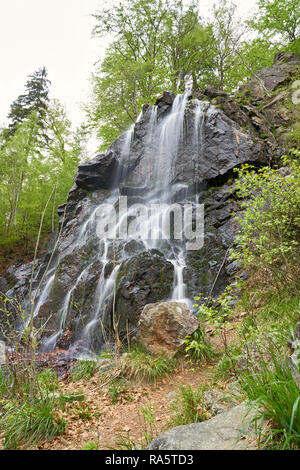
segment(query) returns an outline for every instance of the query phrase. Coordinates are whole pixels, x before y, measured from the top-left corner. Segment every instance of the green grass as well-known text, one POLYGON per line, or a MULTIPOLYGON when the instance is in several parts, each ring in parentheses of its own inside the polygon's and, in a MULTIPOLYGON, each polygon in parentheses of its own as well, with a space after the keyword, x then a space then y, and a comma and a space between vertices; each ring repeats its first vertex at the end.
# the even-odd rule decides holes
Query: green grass
POLYGON ((72 368, 70 377, 71 381, 75 382, 81 380, 88 380, 95 374, 97 369, 99 365, 97 361, 85 360, 78 360, 74 366, 72 368))
POLYGON ((4 449, 17 449, 21 447, 29 448, 35 445, 40 441, 47 441, 58 435, 63 434, 66 426, 66 421, 59 416, 59 410, 61 409, 62 403, 60 399, 61 395, 58 391, 60 385, 55 371, 47 369, 36 374, 33 398, 29 399, 29 383, 24 374, 24 380, 19 382, 19 387, 17 387, 10 370, 0 368, 0 391, 2 400, 0 402, 0 436, 4 439, 4 449))
POLYGON ((122 401, 132 401, 132 397, 128 389, 129 384, 124 382, 124 379, 120 379, 122 380, 117 380, 108 387, 107 393, 109 397, 112 404, 115 404, 122 401))
POLYGON ((164 356, 152 356, 141 347, 137 347, 130 352, 123 355, 120 362, 121 374, 125 377, 139 381, 143 381, 156 384, 159 379, 166 375, 170 374, 176 366, 177 362, 175 359, 170 359, 164 356))
POLYGON ((294 379, 286 360, 283 361, 277 357, 277 350, 272 346, 270 346, 271 361, 267 361, 262 358, 255 371, 248 371, 240 377, 239 381, 243 390, 246 394, 248 398, 256 407, 256 416, 255 421, 260 424, 263 419, 270 420, 272 424, 272 430, 268 431, 267 435, 263 435, 262 427, 258 425, 258 432, 260 439, 265 438, 264 446, 275 447, 279 449, 300 449, 300 390, 294 379))
POLYGON ((46 369, 38 373, 37 378, 38 383, 41 388, 49 391, 50 392, 54 392, 54 391, 59 389, 60 386, 59 383, 56 371, 50 369, 46 369))
POLYGON ((190 385, 185 386, 180 386, 179 391, 176 397, 172 402, 170 408, 171 413, 172 417, 169 422, 169 427, 184 425, 192 423, 199 422, 206 420, 205 406, 204 405, 203 394, 204 390, 203 387, 199 387, 195 390, 192 389, 190 385))
POLYGON ((22 405, 18 403, 9 402, 1 408, 0 423, 0 433, 4 440, 4 449, 18 449, 23 446, 29 448, 35 445, 40 441, 47 441, 56 436, 64 433, 66 426, 66 421, 56 415, 53 400, 49 399, 43 400, 35 400, 31 405, 27 402, 22 405))

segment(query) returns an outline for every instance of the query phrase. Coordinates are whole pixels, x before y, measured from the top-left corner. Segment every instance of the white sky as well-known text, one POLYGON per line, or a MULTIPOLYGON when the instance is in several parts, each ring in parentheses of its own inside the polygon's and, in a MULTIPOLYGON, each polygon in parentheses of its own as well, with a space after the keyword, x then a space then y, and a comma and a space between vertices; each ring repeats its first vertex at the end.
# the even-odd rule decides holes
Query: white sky
MULTIPOLYGON (((46 66, 51 83, 51 96, 60 100, 66 107, 68 115, 72 122, 77 126, 83 119, 83 114, 80 108, 80 103, 87 100, 90 88, 89 79, 95 62, 104 55, 105 48, 109 43, 109 38, 100 40, 91 37, 94 20, 90 15, 96 11, 118 2, 117 0, 0 0, 0 125, 4 123, 12 102, 23 92, 27 76, 42 66, 46 66)), ((240 14, 247 17, 257 0, 236 0, 240 14)), ((215 0, 200 0, 202 15, 206 17, 215 0)))

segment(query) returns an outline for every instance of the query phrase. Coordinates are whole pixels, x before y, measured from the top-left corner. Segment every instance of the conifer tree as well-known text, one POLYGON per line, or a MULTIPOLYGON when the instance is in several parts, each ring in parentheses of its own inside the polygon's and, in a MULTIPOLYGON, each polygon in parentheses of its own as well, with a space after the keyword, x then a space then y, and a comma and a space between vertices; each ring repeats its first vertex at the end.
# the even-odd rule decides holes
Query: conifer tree
POLYGON ((47 77, 47 71, 45 67, 42 67, 29 76, 29 78, 25 86, 25 93, 20 95, 12 104, 8 117, 10 121, 7 131, 8 136, 14 134, 19 126, 25 121, 34 113, 36 114, 40 128, 44 129, 44 121, 49 100, 49 86, 50 82, 47 77))

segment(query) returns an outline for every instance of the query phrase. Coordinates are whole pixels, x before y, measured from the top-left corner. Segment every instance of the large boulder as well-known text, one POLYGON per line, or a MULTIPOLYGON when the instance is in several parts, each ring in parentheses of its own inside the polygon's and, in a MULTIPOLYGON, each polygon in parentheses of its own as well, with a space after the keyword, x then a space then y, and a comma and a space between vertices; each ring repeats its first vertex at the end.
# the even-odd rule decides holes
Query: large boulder
POLYGON ((169 302, 165 302, 149 304, 145 306, 140 317, 139 324, 139 339, 149 352, 155 355, 164 354, 171 359, 181 347, 186 336, 191 334, 199 327, 199 322, 184 303, 173 301, 169 302))
POLYGON ((256 449, 256 442, 254 438, 254 424, 250 422, 254 417, 255 411, 252 409, 249 413, 249 409, 246 405, 242 404, 230 409, 206 421, 199 423, 195 423, 176 427, 166 432, 151 442, 147 449, 150 450, 247 450, 256 449))

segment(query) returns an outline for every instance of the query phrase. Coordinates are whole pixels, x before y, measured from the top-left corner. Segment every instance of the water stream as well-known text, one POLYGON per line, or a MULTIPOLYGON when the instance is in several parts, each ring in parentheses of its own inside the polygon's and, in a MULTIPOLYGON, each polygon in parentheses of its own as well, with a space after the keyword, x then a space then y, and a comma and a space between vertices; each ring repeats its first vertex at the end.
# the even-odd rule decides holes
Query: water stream
MULTIPOLYGON (((164 252, 166 259, 174 266, 174 280, 173 291, 170 299, 164 299, 184 302, 191 306, 191 301, 186 298, 186 285, 184 279, 184 270, 186 266, 186 257, 185 248, 179 247, 170 239, 167 228, 170 215, 168 211, 168 206, 172 201, 174 190, 172 185, 174 178, 174 169, 179 148, 183 138, 186 106, 190 98, 189 93, 176 95, 170 112, 164 117, 158 120, 158 106, 150 106, 148 110, 148 122, 147 133, 144 139, 144 148, 143 159, 138 170, 145 175, 147 187, 143 196, 144 203, 150 209, 152 205, 160 204, 160 209, 152 212, 145 223, 144 229, 139 239, 144 245, 146 251, 157 247, 164 252)), ((97 286, 95 290, 93 304, 89 318, 81 333, 81 337, 88 345, 95 329, 101 327, 102 315, 108 303, 113 302, 115 284, 122 260, 115 262, 110 274, 106 276, 106 268, 108 263, 112 262, 111 255, 112 240, 104 237, 99 242, 99 262, 101 269, 97 286)), ((88 240, 90 231, 95 229, 95 225, 99 220, 110 221, 110 215, 105 204, 116 204, 120 193, 118 188, 113 190, 105 201, 101 205, 94 208, 89 216, 79 228, 78 235, 72 244, 74 249, 83 246, 88 240)), ((49 338, 45 340, 43 346, 43 350, 53 350, 63 331, 72 300, 72 294, 88 272, 89 264, 76 278, 61 303, 57 331, 49 338)), ((203 132, 206 107, 205 103, 194 99, 194 124, 193 137, 197 155, 201 155, 205 137, 203 132)), ((133 124, 123 135, 120 157, 121 163, 128 160, 134 140, 135 126, 133 124)), ((35 316, 49 296, 55 276, 52 272, 47 279, 35 307, 35 316)), ((133 209, 129 206, 127 212, 123 214, 123 219, 117 222, 115 229, 119 230, 122 223, 130 218, 133 209)), ((178 186, 177 182, 178 189, 185 190, 185 185, 178 186)), ((138 121, 142 118, 140 114, 138 121)))

